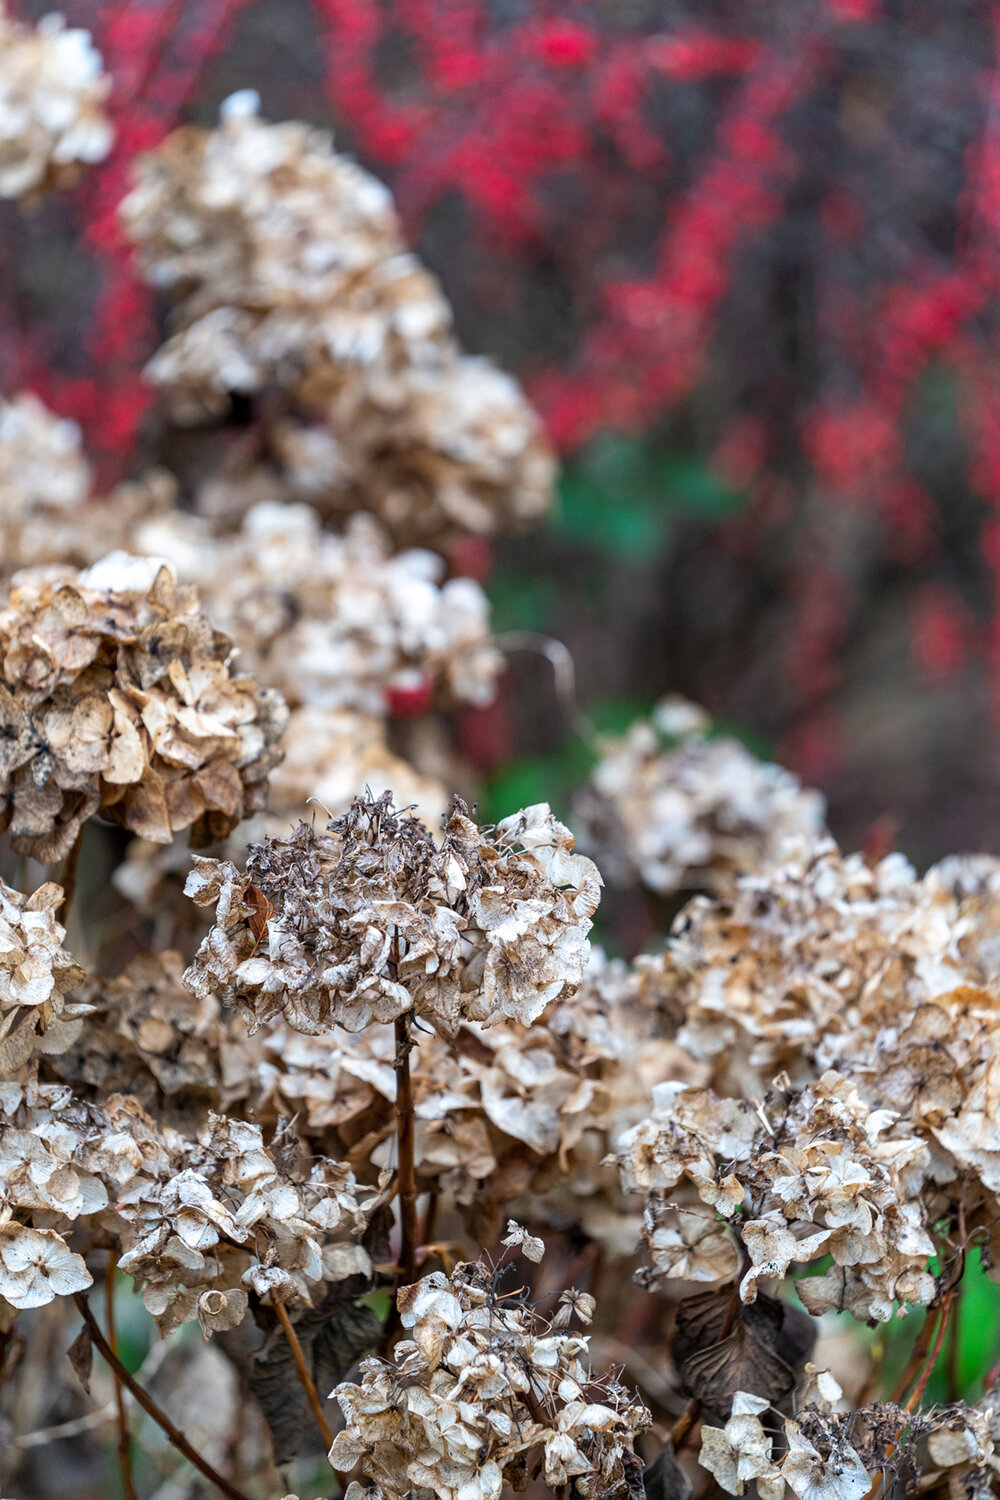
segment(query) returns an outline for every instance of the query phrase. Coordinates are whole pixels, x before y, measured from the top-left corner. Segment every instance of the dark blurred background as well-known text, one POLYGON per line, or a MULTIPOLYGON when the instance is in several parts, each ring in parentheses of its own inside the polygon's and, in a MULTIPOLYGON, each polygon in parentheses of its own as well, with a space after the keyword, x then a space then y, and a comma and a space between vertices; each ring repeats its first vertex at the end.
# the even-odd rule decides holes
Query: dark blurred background
MULTIPOLYGON (((66 0, 67 20, 90 28, 112 74, 118 143, 111 159, 68 195, 51 195, 34 214, 0 208, 0 390, 34 387, 56 410, 79 419, 103 484, 170 454, 138 372, 159 341, 161 311, 134 279, 113 219, 132 156, 184 120, 213 124, 220 101, 237 88, 257 88, 265 117, 318 123, 393 187, 410 236, 453 300, 461 340, 517 373, 542 411, 565 462, 560 513, 545 532, 454 559, 488 578, 498 629, 556 636, 573 652, 581 713, 598 726, 618 728, 668 690, 682 692, 829 795, 833 830, 846 845, 895 842, 922 865, 952 850, 1000 845, 1000 524, 1000 423, 997 310, 1000 285, 1000 76, 992 8, 975 0, 659 0, 392 0, 66 0)), ((465 740, 498 807, 552 792, 577 776, 579 745, 542 655, 512 657, 515 709, 469 720, 465 740)), ((10 10, 33 19, 50 7, 32 0, 10 10)))

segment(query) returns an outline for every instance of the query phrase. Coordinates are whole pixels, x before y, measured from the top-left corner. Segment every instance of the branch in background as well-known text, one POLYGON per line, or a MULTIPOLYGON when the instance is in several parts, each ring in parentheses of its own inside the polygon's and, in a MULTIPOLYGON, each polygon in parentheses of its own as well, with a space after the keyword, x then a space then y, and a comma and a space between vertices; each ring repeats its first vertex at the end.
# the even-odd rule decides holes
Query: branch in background
POLYGON ((109 1366, 143 1409, 161 1428, 173 1446, 230 1500, 250 1500, 246 1493, 233 1485, 215 1470, 211 1464, 189 1443, 183 1434, 123 1365, 108 1343, 95 1318, 83 1293, 73 1293, 73 1299, 90 1333, 93 1342, 109 1366))
MULTIPOLYGON (((112 1366, 115 1394, 117 1429, 117 1452, 124 1500, 137 1500, 133 1479, 131 1443, 124 1397, 124 1388, 116 1368, 112 1366)), ((112 1249, 109 1254, 105 1277, 105 1315, 108 1344, 117 1359, 118 1349, 114 1308, 114 1291, 118 1257, 116 1251, 112 1249)))

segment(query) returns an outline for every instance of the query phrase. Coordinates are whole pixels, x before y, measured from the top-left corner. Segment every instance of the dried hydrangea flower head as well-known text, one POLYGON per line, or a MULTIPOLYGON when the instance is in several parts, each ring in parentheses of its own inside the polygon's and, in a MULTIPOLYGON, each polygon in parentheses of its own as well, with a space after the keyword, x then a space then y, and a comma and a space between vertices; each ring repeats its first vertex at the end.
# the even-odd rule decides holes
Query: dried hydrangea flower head
POLYGON ((639 1275, 648 1283, 670 1278, 709 1281, 732 1279, 745 1264, 739 1291, 744 1302, 755 1301, 762 1278, 784 1278, 790 1266, 832 1255, 834 1266, 824 1274, 796 1281, 799 1297, 813 1314, 846 1307, 861 1320, 888 1321, 897 1304, 927 1305, 935 1295, 935 1279, 925 1268, 936 1247, 929 1231, 929 1203, 920 1199, 933 1167, 927 1146, 889 1111, 869 1109, 851 1081, 831 1071, 789 1100, 774 1091, 761 1101, 720 1098, 711 1091, 664 1083, 655 1091, 656 1113, 629 1133, 621 1159, 624 1189, 645 1194, 645 1235, 651 1266, 639 1275))
POLYGON ((64 569, 39 569, 20 574, 0 614, 0 725, 0 824, 10 827, 14 849, 50 864, 66 856, 85 820, 97 812, 145 838, 164 843, 186 828, 194 845, 224 836, 243 816, 263 804, 266 774, 279 756, 275 746, 288 715, 280 696, 230 672, 230 644, 198 610, 194 590, 178 590, 172 570, 160 560, 118 553, 79 573, 64 569))
POLYGON ((998 1421, 996 1391, 991 1391, 974 1406, 960 1401, 923 1411, 912 1411, 886 1400, 845 1411, 840 1388, 830 1373, 807 1366, 809 1376, 793 1416, 779 1417, 764 1398, 745 1390, 735 1392, 725 1427, 702 1426, 700 1461, 727 1494, 742 1495, 754 1480, 762 1500, 777 1500, 788 1492, 802 1500, 864 1500, 890 1473, 899 1492, 938 1495, 995 1495, 1000 1467, 997 1457, 998 1421))
POLYGON ((490 830, 478 827, 458 801, 438 846, 417 819, 395 812, 389 794, 376 801, 360 799, 322 834, 303 824, 289 840, 269 839, 251 851, 243 872, 230 862, 197 858, 186 889, 199 905, 216 907, 216 920, 186 976, 194 991, 215 990, 240 1005, 254 1026, 282 1012, 293 1028, 315 1033, 339 1024, 349 1030, 395 1019, 412 1010, 448 1032, 462 1017, 490 1024, 513 1018, 530 1025, 550 1001, 578 986, 588 951, 587 934, 599 898, 600 876, 590 861, 573 853, 573 837, 543 803, 506 819, 490 830))
POLYGON ((826 809, 820 793, 803 789, 792 772, 758 761, 735 739, 711 734, 711 721, 702 710, 680 698, 667 697, 655 708, 649 720, 637 721, 621 739, 606 741, 588 787, 579 795, 576 810, 582 831, 581 842, 597 859, 608 881, 625 886, 638 880, 662 897, 690 889, 722 890, 739 874, 758 869, 777 857, 789 837, 813 838, 823 830, 826 809))
POLYGON ((439 542, 450 533, 493 531, 538 520, 550 503, 555 466, 538 419, 515 383, 484 360, 463 357, 452 335, 450 309, 434 278, 407 252, 389 193, 375 178, 333 150, 329 136, 297 123, 270 125, 258 119, 256 97, 244 92, 227 101, 217 130, 181 129, 140 163, 136 185, 122 206, 123 221, 148 279, 175 299, 174 332, 150 365, 150 374, 169 394, 177 414, 188 420, 225 411, 232 393, 253 395, 277 386, 297 404, 300 418, 284 417, 272 455, 304 496, 337 510, 373 509, 399 540, 439 542))
POLYGON ((10 1076, 36 1051, 59 1051, 71 1044, 80 1032, 83 1017, 92 1009, 85 1003, 74 1004, 68 997, 82 982, 85 972, 62 947, 65 931, 55 917, 63 898, 62 887, 49 882, 27 897, 0 880, 0 1076, 10 1076))
POLYGON ((678 1041, 698 1058, 711 1062, 718 1091, 739 1094, 762 1092, 782 1069, 796 1082, 809 1079, 855 1050, 865 1016, 905 1016, 927 1000, 986 978, 981 966, 964 956, 974 937, 958 903, 932 875, 921 881, 903 856, 892 855, 873 867, 860 855, 843 856, 828 837, 787 851, 785 862, 740 878, 718 898, 695 897, 679 914, 664 954, 639 961, 651 998, 661 997, 678 1029, 678 1041))
MULTIPOLYGON (((360 1384, 343 1383, 334 1391, 346 1421, 330 1452, 333 1467, 348 1472, 358 1463, 371 1488, 353 1482, 347 1493, 354 1500, 400 1500, 408 1494, 433 1494, 443 1500, 497 1500, 505 1484, 520 1489, 537 1476, 552 1490, 568 1483, 585 1500, 625 1500, 642 1492, 641 1463, 634 1450, 635 1438, 650 1422, 646 1407, 614 1378, 595 1376, 588 1366, 588 1337, 565 1329, 575 1313, 588 1323, 593 1311, 593 1299, 579 1294, 549 1323, 521 1299, 503 1296, 504 1271, 484 1262, 459 1264, 450 1278, 438 1271, 399 1291, 398 1304, 406 1339, 394 1346, 392 1364, 373 1358, 362 1363, 360 1384)), ((540 1260, 543 1243, 513 1224, 506 1241, 533 1260, 540 1260)))
MULTIPOLYGON (((312 821, 318 809, 333 817, 345 813, 357 797, 367 793, 378 797, 391 787, 397 797, 430 831, 439 831, 452 797, 441 780, 422 773, 388 747, 384 717, 335 708, 304 707, 293 709, 281 741, 283 758, 267 778, 268 809, 243 820, 227 839, 218 854, 241 864, 249 847, 269 837, 283 837, 301 821, 312 821)), ((115 887, 139 912, 151 917, 172 911, 188 926, 191 910, 182 893, 190 868, 190 856, 180 844, 164 846, 137 839, 131 842, 111 878, 115 887)), ((458 768, 448 776, 452 786, 462 783, 458 768)))
POLYGON ((61 14, 46 15, 34 28, 14 22, 0 2, 0 198, 22 198, 49 186, 73 182, 82 167, 105 159, 112 145, 113 133, 104 108, 111 85, 88 32, 79 28, 67 29, 61 14))
POLYGON ((202 519, 175 511, 133 528, 134 549, 170 559, 182 581, 197 584, 203 607, 215 625, 233 639, 245 669, 282 692, 290 703, 384 715, 391 691, 416 685, 436 686, 440 698, 484 704, 492 699, 502 662, 489 634, 489 605, 481 586, 471 578, 442 579, 444 565, 437 555, 418 548, 392 554, 382 530, 367 516, 354 517, 343 536, 324 530, 316 513, 307 506, 263 502, 248 510, 237 533, 217 536, 202 519))
POLYGON ((237 1326, 247 1313, 251 1293, 264 1302, 306 1306, 322 1299, 328 1286, 341 1282, 348 1295, 360 1295, 371 1285, 372 1261, 361 1237, 384 1200, 384 1185, 362 1189, 346 1166, 326 1159, 280 1159, 264 1146, 260 1125, 210 1113, 191 1135, 153 1120, 133 1097, 113 1093, 100 1104, 79 1097, 68 1084, 39 1084, 33 1077, 5 1082, 0 1092, 0 1296, 16 1307, 38 1305, 91 1284, 81 1256, 71 1255, 66 1240, 75 1227, 99 1228, 121 1251, 120 1265, 142 1288, 143 1300, 165 1334, 182 1322, 198 1320, 206 1335, 237 1326))
POLYGON ((831 1254, 832 1269, 796 1282, 800 1298, 812 1312, 845 1307, 863 1320, 886 1319, 909 1304, 925 1305, 942 1293, 926 1263, 953 1242, 980 1241, 993 1257, 1000 1204, 1000 1147, 995 1126, 1000 972, 996 941, 996 863, 950 861, 922 878, 897 854, 873 866, 859 856, 843 857, 828 838, 800 850, 784 864, 740 877, 723 897, 694 899, 679 916, 664 956, 639 961, 639 988, 713 1086, 693 1089, 681 1080, 654 1088, 655 1111, 622 1142, 623 1187, 644 1195, 648 1278, 730 1279, 740 1271, 743 1298, 754 1299, 761 1280, 784 1276, 791 1266, 831 1254))

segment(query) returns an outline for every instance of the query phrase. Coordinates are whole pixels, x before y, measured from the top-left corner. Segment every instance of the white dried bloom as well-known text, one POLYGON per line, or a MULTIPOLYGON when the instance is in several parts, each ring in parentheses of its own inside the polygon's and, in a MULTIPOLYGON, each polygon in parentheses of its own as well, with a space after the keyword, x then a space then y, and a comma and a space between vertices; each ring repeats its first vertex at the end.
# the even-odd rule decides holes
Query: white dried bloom
POLYGON ((62 946, 66 931, 55 917, 64 897, 62 887, 48 882, 28 897, 0 881, 0 1075, 10 1075, 36 1051, 55 1051, 72 1043, 90 1006, 72 1003, 68 995, 82 983, 84 971, 62 946))
POLYGON ((8 400, 0 400, 0 523, 6 529, 38 512, 71 509, 83 504, 90 490, 91 471, 82 451, 81 431, 75 422, 55 416, 31 392, 23 392, 8 400))
POLYGON ((762 1428, 760 1416, 769 1406, 768 1399, 741 1391, 733 1397, 732 1414, 723 1429, 704 1425, 702 1429, 699 1463, 713 1475, 723 1490, 732 1495, 743 1495, 747 1482, 775 1479, 779 1471, 771 1456, 771 1441, 762 1428))
POLYGON ((136 185, 121 207, 125 231, 137 243, 147 278, 176 299, 174 331, 149 368, 185 421, 224 410, 233 392, 254 395, 275 386, 290 394, 300 411, 277 425, 272 448, 295 492, 335 511, 374 510, 398 540, 439 542, 456 532, 488 532, 538 520, 550 502, 555 467, 539 421, 516 384, 485 360, 462 358, 451 330, 450 309, 435 280, 406 249, 388 191, 375 178, 333 150, 329 136, 296 123, 273 126, 261 121, 249 94, 225 107, 217 130, 180 129, 140 164, 136 185))
POLYGON ((84 1290, 93 1283, 82 1258, 70 1250, 60 1235, 54 1229, 36 1229, 17 1222, 0 1223, 0 1296, 14 1308, 25 1309, 43 1306, 55 1298, 84 1290))
POLYGON ((599 897, 600 877, 591 862, 572 853, 573 837, 543 804, 504 820, 493 830, 481 830, 457 803, 439 848, 416 820, 394 813, 389 795, 376 802, 360 800, 322 835, 303 825, 289 840, 268 840, 250 853, 244 873, 224 862, 199 858, 186 889, 200 905, 217 907, 216 920, 185 978, 197 993, 215 991, 240 1004, 254 1026, 282 1012, 295 1029, 316 1033, 336 1025, 357 1031, 374 1021, 392 1021, 411 1009, 448 1031, 463 1017, 493 1025, 512 1018, 530 1025, 551 1001, 579 985, 588 950, 586 937, 599 897))
MULTIPOLYGON (((835 1266, 823 1275, 797 1280, 799 1297, 813 1314, 845 1306, 861 1319, 886 1321, 898 1304, 928 1304, 935 1293, 935 1281, 925 1268, 934 1248, 918 1196, 931 1164, 927 1148, 919 1139, 896 1127, 894 1114, 869 1110, 850 1081, 830 1072, 787 1102, 776 1094, 754 1107, 749 1101, 720 1099, 710 1091, 665 1087, 658 1093, 658 1113, 632 1131, 620 1162, 625 1190, 638 1190, 646 1195, 645 1231, 651 1262, 641 1280, 691 1276, 690 1252, 681 1232, 684 1213, 674 1190, 683 1183, 693 1190, 688 1203, 717 1237, 727 1219, 750 1264, 739 1286, 744 1303, 755 1300, 760 1279, 785 1277, 790 1267, 830 1254, 835 1266)), ((716 1277, 731 1276, 735 1267, 721 1258, 716 1277)))
POLYGON ((288 715, 281 696, 231 672, 229 643, 198 610, 193 590, 178 590, 174 574, 161 559, 113 553, 85 571, 38 569, 19 574, 0 615, 0 824, 10 827, 14 848, 49 864, 66 856, 85 820, 97 812, 156 842, 168 843, 177 830, 188 829, 195 844, 224 836, 244 815, 262 805, 266 774, 279 757, 275 745, 288 715))
POLYGON ((536 1263, 540 1262, 544 1255, 544 1240, 531 1235, 520 1225, 513 1220, 509 1220, 507 1224, 507 1230, 502 1242, 507 1247, 516 1248, 529 1260, 536 1263))
POLYGON ((780 1467, 781 1477, 799 1500, 862 1500, 871 1488, 872 1479, 857 1452, 845 1441, 837 1442, 826 1455, 822 1455, 803 1433, 798 1423, 789 1419, 784 1423, 788 1448, 780 1467))
POLYGON ((483 1264, 459 1266, 450 1279, 437 1272, 399 1291, 400 1320, 410 1337, 394 1349, 394 1366, 372 1358, 363 1364, 360 1384, 342 1384, 334 1391, 346 1421, 331 1450, 331 1461, 337 1469, 350 1470, 356 1462, 384 1500, 397 1500, 413 1490, 428 1490, 445 1500, 497 1500, 504 1485, 538 1475, 552 1488, 572 1480, 580 1496, 627 1500, 642 1466, 634 1452, 635 1437, 650 1421, 644 1407, 615 1381, 596 1379, 586 1366, 587 1338, 555 1331, 524 1304, 500 1298, 495 1274, 483 1264))
POLYGON ((104 160, 112 145, 113 133, 104 108, 111 84, 87 30, 67 28, 61 14, 46 15, 34 28, 14 22, 0 5, 0 198, 22 198, 47 186, 73 182, 82 166, 104 160))
POLYGON ((803 789, 795 776, 781 767, 760 762, 733 738, 712 735, 709 718, 683 699, 665 698, 648 719, 635 723, 621 739, 605 741, 588 787, 579 795, 575 811, 581 828, 581 842, 615 885, 640 881, 662 897, 687 889, 724 890, 738 874, 755 871, 773 861, 789 838, 815 838, 823 829, 826 809, 820 793, 803 789))
POLYGON ((489 636, 489 605, 480 585, 467 577, 443 580, 444 564, 434 553, 416 549, 392 554, 382 531, 368 517, 355 517, 343 536, 325 530, 310 507, 264 502, 247 512, 237 533, 219 536, 201 519, 175 511, 135 527, 131 541, 136 550, 168 558, 183 582, 197 584, 202 605, 216 626, 235 641, 243 668, 282 692, 291 704, 385 715, 389 692, 426 681, 447 698, 481 704, 491 700, 502 661, 489 636))

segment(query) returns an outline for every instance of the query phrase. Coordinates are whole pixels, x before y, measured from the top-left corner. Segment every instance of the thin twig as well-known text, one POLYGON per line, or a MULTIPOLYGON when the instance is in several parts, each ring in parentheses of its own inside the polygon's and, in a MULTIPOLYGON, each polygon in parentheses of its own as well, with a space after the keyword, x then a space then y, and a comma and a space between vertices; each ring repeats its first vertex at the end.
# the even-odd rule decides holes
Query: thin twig
MULTIPOLYGON (((124 1397, 124 1388, 116 1369, 112 1365, 117 1419, 117 1452, 124 1500, 137 1500, 133 1476, 131 1443, 124 1397)), ((115 1278, 117 1267, 117 1254, 113 1248, 109 1253, 105 1277, 105 1319, 109 1346, 117 1358, 118 1350, 114 1305, 115 1278)))
POLYGON ((396 1050, 395 1055, 397 1144, 401 1240, 399 1260, 401 1285, 411 1284, 415 1278, 417 1237, 417 1197, 415 1177, 414 1134, 414 1102, 409 1057, 411 1048, 410 1015, 408 1011, 395 1021, 396 1050))
POLYGON ((173 1446, 225 1495, 231 1500, 250 1500, 245 1492, 237 1488, 215 1470, 209 1462, 195 1449, 155 1401, 122 1364, 106 1340, 83 1293, 73 1293, 73 1299, 90 1333, 93 1342, 108 1365, 114 1370, 140 1406, 161 1428, 173 1446))
POLYGON ((898 1405, 901 1401, 924 1363, 930 1346, 935 1326, 935 1321, 932 1313, 928 1312, 916 1340, 906 1365, 889 1398, 891 1402, 898 1405))
POLYGON ((420 1235, 420 1245, 427 1248, 433 1243, 433 1239, 438 1205, 438 1194, 436 1189, 432 1189, 429 1194, 420 1235))
POLYGON ((87 1432, 111 1422, 115 1416, 115 1405, 110 1401, 107 1405, 65 1422, 14 1437, 10 1439, 13 1446, 24 1449, 41 1446, 47 1446, 54 1442, 87 1432))
POLYGON ((75 892, 77 872, 85 825, 81 825, 73 844, 66 858, 60 880, 64 894, 57 918, 62 925, 66 926, 75 892))
POLYGON ((333 1444, 334 1437, 326 1418, 313 1378, 307 1367, 303 1351, 287 1310, 283 1304, 277 1302, 276 1310, 286 1339, 293 1355, 299 1381, 305 1391, 312 1413, 322 1437, 327 1453, 333 1444))
POLYGON ((945 1295, 938 1320, 934 1341, 920 1377, 904 1407, 905 1412, 912 1413, 919 1404, 940 1354, 955 1299, 956 1287, 952 1286, 945 1295))

